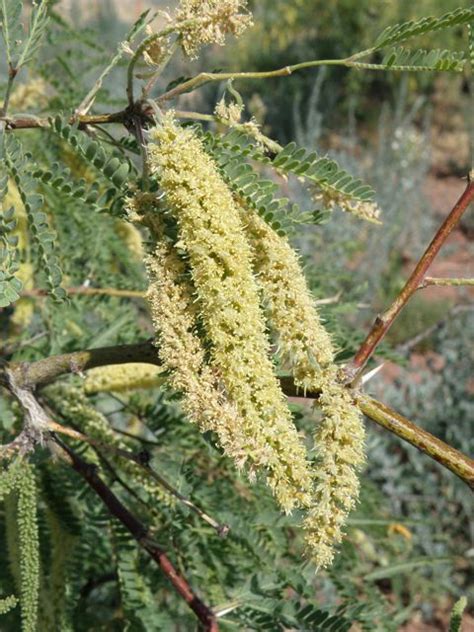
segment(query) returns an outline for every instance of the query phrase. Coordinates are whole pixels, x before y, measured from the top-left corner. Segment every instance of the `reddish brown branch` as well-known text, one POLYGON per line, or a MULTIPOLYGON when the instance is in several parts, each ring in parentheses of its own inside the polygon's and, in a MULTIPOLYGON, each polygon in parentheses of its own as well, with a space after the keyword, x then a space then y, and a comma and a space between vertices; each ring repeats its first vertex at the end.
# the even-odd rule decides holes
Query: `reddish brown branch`
POLYGON ((82 459, 66 445, 55 438, 56 443, 60 447, 65 459, 81 476, 102 500, 112 515, 120 521, 138 543, 158 565, 169 580, 177 592, 186 602, 196 615, 206 631, 211 632, 218 632, 218 627, 216 617, 212 611, 195 593, 187 581, 176 569, 162 548, 148 537, 148 530, 145 525, 136 518, 123 504, 98 475, 95 467, 82 459))
POLYGON ((67 427, 51 420, 48 425, 51 431, 56 433, 63 434, 79 441, 87 442, 96 449, 101 457, 100 451, 110 452, 116 456, 132 462, 144 471, 144 473, 153 479, 171 494, 208 524, 212 526, 221 537, 226 536, 230 529, 228 525, 219 523, 201 509, 177 490, 153 469, 149 462, 150 458, 148 453, 143 451, 136 453, 118 447, 112 444, 105 444, 90 437, 72 428, 67 427))
POLYGON ((430 266, 450 234, 456 226, 474 198, 474 174, 471 175, 465 190, 439 229, 403 288, 390 307, 382 314, 377 317, 368 335, 352 361, 346 368, 347 382, 352 383, 356 382, 369 359, 393 324, 395 320, 410 298, 422 284, 430 266))

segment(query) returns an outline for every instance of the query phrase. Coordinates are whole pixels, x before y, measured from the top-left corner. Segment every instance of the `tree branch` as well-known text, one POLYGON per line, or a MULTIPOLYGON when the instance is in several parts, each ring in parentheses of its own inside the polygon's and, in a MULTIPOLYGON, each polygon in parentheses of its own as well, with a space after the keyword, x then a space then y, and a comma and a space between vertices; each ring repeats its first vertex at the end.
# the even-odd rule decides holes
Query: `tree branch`
MULTIPOLYGON (((101 366, 134 362, 142 362, 159 365, 160 363, 157 350, 152 341, 142 343, 94 349, 55 356, 31 363, 9 364, 9 370, 15 374, 16 383, 24 387, 33 388, 50 382, 62 375, 70 373, 80 373, 88 369, 101 366)), ((463 454, 421 428, 383 404, 375 400, 365 399, 361 395, 356 397, 356 402, 367 417, 445 466, 471 486, 474 475, 474 462, 463 454)), ((319 393, 313 392, 303 393, 297 389, 291 377, 281 377, 280 381, 284 392, 287 396, 315 399, 319 399, 319 393)))
POLYGON ((121 449, 113 445, 108 445, 94 439, 74 429, 62 425, 51 420, 48 425, 49 429, 54 432, 66 435, 73 439, 87 443, 96 448, 113 454, 124 459, 131 461, 141 468, 148 476, 154 480, 193 512, 197 514, 200 518, 214 528, 218 534, 223 537, 229 533, 229 526, 220 523, 215 520, 177 490, 165 479, 156 472, 151 466, 149 462, 149 452, 143 451, 137 454, 128 450, 121 449))
POLYGON ((471 172, 466 189, 460 197, 448 216, 442 224, 403 288, 390 307, 382 314, 377 317, 368 335, 352 361, 346 367, 347 383, 355 384, 360 376, 366 364, 413 294, 417 291, 424 280, 428 269, 452 231, 456 226, 474 198, 474 172, 471 172))
POLYGON ((474 490, 474 461, 459 451, 413 423, 386 405, 367 396, 362 395, 357 398, 357 404, 363 413, 378 424, 412 445, 448 469, 474 490))
MULTIPOLYGON (((100 288, 79 286, 77 287, 64 288, 68 295, 73 296, 77 295, 94 296, 106 296, 124 298, 145 298, 147 292, 132 290, 123 290, 115 288, 100 288)), ((47 290, 35 288, 33 289, 26 289, 21 292, 21 296, 27 298, 35 298, 48 297, 49 293, 47 290)))
POLYGON ((9 367, 16 377, 17 383, 29 387, 42 386, 65 374, 73 373, 77 374, 92 368, 114 364, 122 364, 136 362, 141 362, 159 365, 160 363, 156 348, 151 340, 142 343, 101 348, 75 352, 54 356, 31 363, 11 363, 9 367))
MULTIPOLYGON (((115 123, 121 123, 125 125, 130 120, 132 113, 128 108, 119 112, 96 115, 79 115, 70 117, 69 122, 71 125, 78 124, 79 128, 83 129, 89 125, 97 125, 115 123)), ((30 116, 14 116, 10 117, 4 116, 0 116, 0 122, 4 122, 7 130, 16 130, 40 128, 50 128, 50 122, 49 118, 42 118, 30 116)))
POLYGON ((209 607, 196 595, 187 581, 176 569, 162 548, 148 537, 148 528, 130 512, 97 474, 96 467, 83 460, 66 445, 54 437, 55 444, 59 447, 61 456, 88 484, 102 500, 111 514, 121 522, 141 547, 145 550, 161 569, 178 593, 186 602, 196 615, 203 625, 205 630, 209 632, 218 632, 218 627, 215 615, 209 607))
POLYGON ((430 286, 449 286, 453 287, 468 286, 474 286, 474 278, 448 278, 426 277, 420 284, 417 289, 423 289, 430 286))

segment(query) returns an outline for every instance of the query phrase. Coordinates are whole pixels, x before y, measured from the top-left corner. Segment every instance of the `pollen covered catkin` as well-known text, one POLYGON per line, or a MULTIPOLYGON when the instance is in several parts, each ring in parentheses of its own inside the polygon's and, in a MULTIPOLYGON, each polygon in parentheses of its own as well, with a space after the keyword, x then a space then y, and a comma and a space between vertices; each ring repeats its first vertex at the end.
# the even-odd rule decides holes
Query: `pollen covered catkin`
POLYGON ((144 389, 156 387, 160 387, 163 383, 165 378, 160 374, 164 371, 161 367, 145 363, 125 363, 123 364, 106 366, 93 368, 88 371, 84 384, 85 393, 89 394, 103 392, 125 392, 136 389, 144 389))
POLYGON ((360 412, 353 402, 350 392, 338 381, 338 370, 334 362, 334 350, 331 339, 321 321, 295 252, 286 238, 280 236, 260 217, 242 208, 241 214, 254 248, 254 265, 271 325, 277 337, 280 353, 292 368, 296 385, 305 390, 321 391, 318 402, 323 414, 314 436, 317 459, 314 497, 305 520, 306 540, 309 553, 319 567, 325 567, 331 564, 334 556, 334 545, 341 541, 343 533, 342 529, 348 514, 354 508, 359 492, 359 482, 357 472, 364 464, 364 429, 360 412))
POLYGON ((147 297, 151 312, 153 323, 157 332, 157 344, 160 358, 166 370, 170 371, 170 380, 172 387, 183 395, 182 406, 189 419, 197 424, 202 432, 211 431, 216 432, 220 443, 227 455, 234 459, 240 468, 245 464, 247 457, 240 430, 241 422, 236 409, 226 401, 222 392, 218 389, 216 377, 205 361, 205 352, 200 339, 195 332, 196 327, 195 310, 191 287, 186 274, 185 266, 175 251, 165 241, 160 241, 152 254, 147 257, 145 261, 149 278, 147 297))
POLYGON ((177 126, 169 113, 152 132, 149 153, 150 170, 158 178, 168 206, 179 227, 179 246, 188 256, 198 305, 206 337, 210 344, 211 363, 217 371, 228 399, 236 408, 241 419, 249 460, 265 468, 268 482, 282 508, 287 512, 298 506, 306 506, 311 493, 312 480, 305 447, 301 441, 274 372, 264 317, 261 310, 257 284, 253 274, 250 247, 231 193, 218 171, 217 167, 204 150, 201 142, 193 131, 177 126))

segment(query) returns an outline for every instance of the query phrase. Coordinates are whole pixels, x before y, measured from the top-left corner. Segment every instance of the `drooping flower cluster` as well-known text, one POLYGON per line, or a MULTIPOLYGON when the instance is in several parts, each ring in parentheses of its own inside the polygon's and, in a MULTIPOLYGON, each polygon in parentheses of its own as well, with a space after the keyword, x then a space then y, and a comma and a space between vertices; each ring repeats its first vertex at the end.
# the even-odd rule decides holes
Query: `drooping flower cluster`
POLYGON ((350 393, 338 381, 336 367, 331 366, 324 369, 313 387, 320 389, 321 394, 318 402, 324 415, 317 426, 314 438, 318 461, 317 466, 314 501, 304 522, 307 546, 318 566, 325 567, 331 565, 334 555, 334 546, 342 541, 343 528, 349 514, 356 504, 359 494, 359 480, 357 474, 365 462, 364 444, 365 434, 361 413, 354 403, 350 393))
POLYGON ((342 540, 342 529, 348 514, 356 503, 359 491, 357 472, 364 463, 364 430, 360 412, 353 402, 350 394, 338 380, 337 368, 334 364, 334 349, 330 338, 323 326, 308 288, 296 255, 287 240, 281 237, 257 215, 243 212, 255 254, 255 267, 271 325, 276 333, 280 352, 292 369, 296 385, 304 390, 321 391, 318 402, 323 414, 315 433, 315 448, 318 460, 315 481, 314 499, 305 521, 307 547, 318 566, 325 567, 331 563, 334 555, 334 545, 342 540))
POLYGON ((235 199, 194 131, 177 126, 169 112, 151 132, 147 165, 160 184, 160 193, 138 193, 129 201, 129 216, 148 227, 155 243, 153 252, 145 259, 150 282, 148 298, 157 335, 158 352, 174 389, 182 393, 184 411, 202 430, 213 430, 224 450, 240 467, 245 464, 250 474, 262 471, 283 510, 306 509, 305 527, 308 550, 318 566, 326 566, 332 561, 334 545, 342 539, 342 526, 358 495, 357 471, 364 462, 364 428, 350 392, 340 383, 333 344, 319 317, 295 252, 286 239, 279 236, 255 213, 246 209, 235 199), (292 369, 296 384, 303 390, 319 391, 322 416, 315 433, 316 471, 312 473, 304 444, 295 428, 272 364, 265 315, 276 337, 282 361, 292 369))
MULTIPOLYGON (((36 488, 35 475, 33 467, 26 458, 20 457, 14 460, 5 471, 0 472, 0 502, 12 492, 16 493, 17 501, 14 505, 15 522, 14 529, 17 538, 19 554, 17 559, 19 570, 15 573, 15 578, 19 587, 22 625, 22 632, 35 632, 37 624, 40 572, 39 537, 38 530, 36 488)), ((17 599, 14 595, 0 601, 0 614, 6 612, 17 604, 17 599)))
POLYGON ((36 482, 33 468, 27 461, 23 461, 18 486, 18 506, 17 513, 18 535, 20 551, 20 595, 22 626, 23 632, 35 632, 37 628, 37 621, 40 573, 39 538, 37 516, 36 482))
MULTIPOLYGON (((200 141, 192 131, 179 128, 169 115, 152 134, 153 143, 149 145, 150 169, 159 177, 161 186, 166 195, 166 202, 179 227, 179 247, 188 256, 199 312, 210 347, 211 363, 224 387, 225 393, 239 415, 240 432, 234 432, 234 440, 240 434, 245 440, 245 448, 249 461, 265 468, 268 483, 285 511, 307 503, 311 489, 311 477, 304 447, 299 437, 274 372, 263 315, 260 308, 258 290, 252 269, 250 248, 232 195, 212 161, 205 152, 200 141)), ((162 331, 165 324, 158 319, 157 326, 162 331)))
POLYGON ((210 44, 224 45, 227 33, 239 36, 252 24, 252 16, 246 11, 247 4, 246 0, 181 0, 175 16, 176 25, 180 35, 182 48, 189 57, 195 58, 200 47, 210 44))
POLYGON ((141 363, 125 363, 127 364, 111 365, 95 368, 88 371, 84 386, 85 392, 89 394, 103 392, 123 392, 136 389, 158 387, 163 384, 162 368, 151 364, 141 363))
POLYGON ((13 595, 4 598, 0 598, 0 615, 3 615, 7 613, 11 610, 16 606, 18 602, 17 598, 13 595))
POLYGON ((298 385, 305 389, 313 389, 315 379, 320 373, 320 368, 334 362, 334 353, 332 341, 322 322, 314 305, 314 301, 302 272, 298 257, 286 239, 281 237, 259 216, 242 208, 241 212, 242 220, 246 225, 254 253, 254 267, 258 281, 262 289, 265 305, 272 328, 276 335, 280 351, 284 359, 294 367, 294 376, 298 385))

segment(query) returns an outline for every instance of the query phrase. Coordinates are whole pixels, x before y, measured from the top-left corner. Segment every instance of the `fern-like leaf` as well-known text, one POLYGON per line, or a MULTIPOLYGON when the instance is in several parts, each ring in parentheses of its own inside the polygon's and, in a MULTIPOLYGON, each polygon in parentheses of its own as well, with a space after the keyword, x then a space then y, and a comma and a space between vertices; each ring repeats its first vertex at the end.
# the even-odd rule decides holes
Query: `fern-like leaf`
POLYGON ((116 52, 106 67, 99 76, 93 87, 83 100, 76 111, 80 113, 88 111, 92 105, 97 94, 101 88, 105 79, 113 69, 120 61, 125 54, 126 46, 127 45, 131 44, 138 34, 146 27, 148 20, 147 20, 150 10, 147 10, 140 15, 127 34, 125 40, 118 45, 116 52))
POLYGON ((3 202, 8 190, 8 173, 4 167, 5 161, 5 138, 4 131, 0 130, 0 203, 2 207, 0 218, 0 307, 5 307, 18 300, 22 285, 20 279, 16 276, 19 266, 17 246, 18 241, 17 237, 13 234, 16 224, 13 208, 4 208, 3 202))
POLYGON ((153 607, 153 598, 150 590, 139 570, 139 558, 137 544, 121 524, 114 521, 112 526, 115 556, 116 559, 122 605, 131 629, 144 632, 157 632, 162 629, 153 607))
POLYGON ((250 143, 248 137, 240 132, 232 131, 227 135, 221 138, 208 133, 202 137, 206 147, 220 168, 222 175, 230 188, 251 208, 258 212, 261 217, 275 230, 282 235, 286 234, 295 224, 308 223, 312 221, 313 213, 302 211, 297 204, 292 203, 286 198, 278 197, 279 189, 277 184, 271 180, 265 178, 255 171, 250 164, 241 159, 246 158, 266 164, 270 163, 270 159, 261 152, 259 148, 250 143))
POLYGON ((328 157, 321 157, 315 152, 309 152, 292 142, 280 151, 272 160, 250 141, 248 136, 240 130, 233 130, 224 137, 218 137, 208 133, 203 136, 205 145, 221 168, 221 171, 229 186, 266 220, 279 234, 286 234, 292 225, 304 223, 320 224, 327 219, 327 214, 318 210, 314 211, 301 211, 297 205, 291 205, 286 198, 280 199, 275 196, 279 188, 272 180, 264 179, 258 174, 242 159, 244 158, 270 166, 286 174, 292 174, 305 179, 315 185, 321 193, 315 197, 322 199, 324 207, 332 209, 335 205, 359 217, 375 223, 380 223, 378 219, 380 210, 374 200, 375 193, 372 188, 340 167, 335 160, 328 157))
POLYGON ((387 27, 377 38, 372 50, 376 50, 404 42, 416 36, 453 27, 462 24, 467 24, 474 21, 474 6, 465 9, 460 8, 450 12, 446 13, 440 17, 426 17, 387 27))
POLYGON ((115 215, 121 215, 127 189, 132 179, 133 165, 121 155, 110 154, 100 143, 78 132, 77 128, 70 125, 58 116, 50 121, 52 129, 61 139, 67 142, 73 151, 85 162, 95 168, 100 177, 107 185, 102 194, 100 204, 105 207, 115 215))
POLYGON ((11 135, 7 139, 5 155, 7 168, 17 187, 28 217, 29 228, 32 238, 32 242, 36 246, 45 276, 49 292, 57 301, 66 298, 66 291, 60 287, 62 279, 62 273, 54 247, 55 235, 50 229, 47 214, 43 211, 44 205, 43 198, 36 191, 35 182, 30 173, 33 166, 25 155, 19 141, 11 135))
POLYGON ((315 198, 321 199, 324 207, 331 209, 337 206, 363 219, 376 223, 380 223, 378 218, 380 211, 374 199, 375 192, 372 188, 340 167, 336 161, 326 156, 322 157, 315 152, 309 152, 305 149, 299 147, 292 141, 277 154, 271 164, 274 168, 287 174, 293 174, 308 181, 316 186, 319 191, 315 198))
POLYGON ((48 15, 48 0, 39 0, 39 2, 33 4, 33 8, 31 13, 29 30, 27 39, 21 52, 17 65, 18 68, 24 66, 30 62, 38 52, 45 34, 49 20, 48 15))
POLYGON ((354 66, 360 68, 376 69, 394 71, 438 71, 461 72, 463 71, 465 63, 464 53, 445 50, 435 49, 430 51, 422 50, 410 50, 403 47, 398 47, 387 52, 385 56, 380 64, 375 64, 355 62, 354 66))
POLYGON ((4 41, 7 61, 10 67, 16 67, 16 63, 15 58, 20 47, 23 36, 23 31, 21 22, 21 18, 23 3, 18 0, 0 0, 0 19, 2 36, 4 41))

